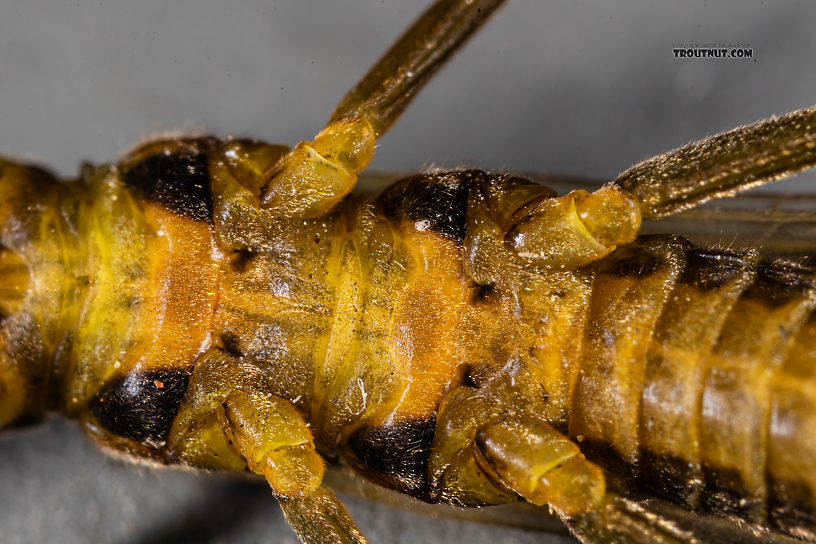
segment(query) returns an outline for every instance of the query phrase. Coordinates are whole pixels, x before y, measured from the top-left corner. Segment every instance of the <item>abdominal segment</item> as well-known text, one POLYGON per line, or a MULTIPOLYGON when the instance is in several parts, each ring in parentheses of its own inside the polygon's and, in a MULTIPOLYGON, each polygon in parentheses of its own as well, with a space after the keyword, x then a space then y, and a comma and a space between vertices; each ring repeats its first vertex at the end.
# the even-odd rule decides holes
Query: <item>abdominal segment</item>
MULTIPOLYGON (((277 160, 281 148, 249 142, 199 139, 163 141, 145 145, 118 165, 89 170, 72 194, 41 178, 61 208, 53 202, 29 217, 28 235, 40 252, 15 247, 22 238, 0 240, 0 271, 4 278, 0 315, 3 353, 25 363, 0 361, 0 386, 24 392, 0 402, 0 420, 42 413, 46 403, 85 421, 94 434, 116 447, 159 460, 233 469, 247 466, 223 432, 222 404, 235 391, 263 393, 303 419, 303 428, 324 458, 345 461, 363 476, 426 501, 471 505, 554 498, 577 510, 592 508, 606 485, 644 488, 692 509, 728 514, 798 535, 813 531, 816 499, 816 293, 812 270, 792 262, 761 258, 756 250, 701 249, 671 234, 642 236, 590 264, 571 267, 569 258, 547 261, 554 254, 514 226, 529 219, 555 193, 522 178, 471 171, 429 173, 400 180, 377 198, 351 195, 320 219, 274 218, 259 207, 257 172, 229 163, 230 156, 254 157, 258 171, 277 160), (517 480, 520 466, 551 475, 549 487, 517 480), (58 241, 36 237, 48 221, 66 233, 58 241), (29 383, 33 371, 48 374, 47 386, 29 383), (542 449, 525 458, 525 444, 542 449), (514 254, 514 244, 525 246, 525 255, 514 254), (583 492, 574 481, 584 476, 583 492)), ((0 219, 8 223, 24 204, 7 197, 0 219)))
MULTIPOLYGON (((391 300, 386 329, 377 329, 384 346, 365 368, 389 369, 375 380, 399 384, 386 391, 344 438, 351 463, 374 480, 427 500, 457 500, 466 490, 444 489, 428 478, 427 459, 446 446, 437 421, 439 402, 459 388, 487 390, 503 379, 508 383, 499 398, 506 405, 484 421, 530 413, 568 434, 588 457, 631 483, 692 508, 735 515, 759 524, 771 523, 791 533, 814 525, 816 433, 812 319, 816 297, 812 271, 793 262, 762 258, 753 250, 700 249, 673 235, 641 236, 600 261, 574 271, 507 271, 507 277, 488 283, 476 282, 463 270, 461 280, 437 263, 431 275, 428 258, 422 268, 396 267, 399 289, 383 295, 391 300), (429 380, 425 390, 413 384, 422 376, 429 380)), ((468 256, 451 252, 453 247, 467 247, 474 192, 491 181, 487 175, 468 171, 457 177, 449 173, 400 181, 382 197, 396 247, 411 248, 466 268, 468 256), (447 243, 449 251, 432 253, 430 249, 447 243)), ((495 489, 482 495, 506 503, 506 490, 477 456, 470 474, 481 473, 495 489)))

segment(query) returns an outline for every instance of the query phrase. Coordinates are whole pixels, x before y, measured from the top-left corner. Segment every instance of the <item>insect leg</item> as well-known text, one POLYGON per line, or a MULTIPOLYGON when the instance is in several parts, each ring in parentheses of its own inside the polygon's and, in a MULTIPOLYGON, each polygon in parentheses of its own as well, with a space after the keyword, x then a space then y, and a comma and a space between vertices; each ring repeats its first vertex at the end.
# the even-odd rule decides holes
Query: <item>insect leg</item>
POLYGON ((241 453, 251 471, 265 476, 273 489, 289 522, 305 544, 332 542, 345 543, 361 543, 365 541, 342 504, 330 490, 321 484, 325 469, 322 457, 316 452, 309 427, 292 403, 281 398, 254 392, 239 391, 230 395, 226 400, 219 418, 231 444, 241 453))
POLYGON ((316 217, 327 211, 352 189, 356 181, 356 174, 364 169, 373 156, 375 140, 385 133, 420 90, 450 57, 487 19, 504 0, 439 0, 428 9, 385 54, 337 107, 328 124, 313 142, 301 142, 266 175, 262 202, 264 207, 284 216, 316 217))
POLYGON ((570 514, 589 511, 597 506, 605 492, 605 478, 600 468, 585 459, 576 445, 566 437, 545 423, 524 419, 506 419, 487 425, 476 433, 475 444, 485 461, 485 465, 499 481, 531 503, 539 505, 549 504, 561 513, 570 514))
POLYGON ((666 500, 653 496, 642 499, 631 498, 614 490, 608 491, 601 504, 591 512, 574 516, 562 516, 573 535, 585 544, 713 544, 723 542, 738 542, 742 544, 797 544, 802 540, 766 530, 739 520, 707 515, 683 508, 666 500))
POLYGON ((292 403, 279 397, 256 391, 236 391, 228 396, 222 404, 222 410, 218 410, 218 418, 229 444, 245 459, 250 470, 266 477, 277 496, 299 498, 307 497, 319 486, 324 470, 322 458, 316 452, 308 426, 292 403))
POLYGON ((301 541, 307 544, 363 544, 367 542, 351 519, 344 506, 331 490, 322 485, 308 497, 301 499, 280 499, 279 502, 287 520, 291 524, 301 541))
POLYGON ((309 425, 293 403, 274 394, 274 387, 267 373, 247 361, 233 357, 217 349, 211 349, 197 363, 186 394, 167 441, 170 460, 204 468, 238 470, 246 468, 266 478, 280 502, 285 515, 303 542, 310 544, 328 542, 357 544, 366 542, 341 503, 321 482, 325 469, 323 459, 316 451, 309 425))
POLYGON ((640 227, 640 216, 637 201, 615 188, 605 187, 594 193, 575 191, 560 197, 548 189, 517 177, 488 177, 469 195, 467 219, 466 264, 470 277, 480 284, 501 283, 515 271, 524 270, 542 272, 553 270, 573 270, 606 256, 618 246, 634 239, 640 227))
POLYGON ((519 496, 529 502, 539 505, 549 504, 563 513, 572 514, 590 511, 600 503, 605 491, 605 478, 600 468, 586 460, 577 446, 567 437, 533 415, 506 409, 513 395, 512 383, 499 380, 479 389, 463 386, 450 392, 441 406, 429 464, 429 478, 440 497, 455 504, 476 505, 510 502, 519 496))
POLYGON ((698 205, 715 198, 732 195, 738 191, 779 179, 816 166, 816 106, 732 130, 695 142, 637 164, 618 176, 614 184, 640 200, 641 212, 645 218, 654 219, 667 216, 698 205))
POLYGON ((357 117, 364 117, 372 126, 377 138, 385 133, 422 88, 445 63, 505 0, 439 0, 424 12, 420 17, 368 72, 347 95, 336 108, 329 123, 357 117))
MULTIPOLYGON (((244 459, 252 472, 264 476, 271 486, 289 522, 304 543, 315 544, 327 542, 348 543, 361 543, 366 542, 342 504, 329 489, 321 484, 325 469, 322 457, 316 452, 309 427, 292 403, 282 398, 256 391, 237 391, 229 395, 213 418, 209 418, 210 425, 217 421, 230 449, 244 459)), ((214 431, 212 424, 208 431, 214 431)))
POLYGON ((737 541, 749 544, 792 544, 795 539, 758 530, 752 525, 692 512, 655 497, 643 500, 620 493, 620 483, 595 465, 585 460, 574 443, 534 416, 517 411, 511 412, 503 409, 497 395, 512 394, 504 385, 497 388, 489 386, 483 389, 462 386, 451 391, 441 406, 429 466, 430 482, 437 487, 440 498, 455 504, 474 505, 511 502, 518 496, 536 504, 548 503, 553 506, 574 535, 584 544, 606 544, 612 542, 624 544, 702 544, 737 541))
POLYGON ((631 241, 639 230, 641 216, 652 219, 666 216, 716 198, 816 166, 816 106, 715 136, 640 163, 619 176, 615 182, 591 194, 579 190, 559 198, 548 195, 533 196, 527 188, 509 186, 505 183, 481 189, 481 202, 473 201, 472 208, 483 210, 472 214, 471 242, 470 263, 474 269, 473 256, 481 254, 483 264, 500 253, 500 247, 510 248, 520 260, 505 263, 505 268, 574 269, 605 256, 618 245, 631 241))

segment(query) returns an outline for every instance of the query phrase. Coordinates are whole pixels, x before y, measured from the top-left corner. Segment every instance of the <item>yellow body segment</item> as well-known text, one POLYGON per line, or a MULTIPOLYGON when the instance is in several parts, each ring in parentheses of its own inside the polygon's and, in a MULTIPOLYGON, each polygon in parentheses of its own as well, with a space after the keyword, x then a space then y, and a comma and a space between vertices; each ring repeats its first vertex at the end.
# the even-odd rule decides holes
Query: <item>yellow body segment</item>
POLYGON ((406 231, 403 240, 405 249, 413 261, 410 275, 405 284, 387 332, 389 350, 387 355, 398 381, 393 406, 383 405, 377 408, 384 425, 392 421, 424 419, 432 418, 445 392, 461 379, 465 362, 462 346, 461 325, 466 307, 468 288, 462 269, 458 251, 453 243, 436 235, 403 227, 406 231))
POLYGON ((95 439, 114 449, 165 464, 253 472, 266 478, 296 533, 307 544, 366 543, 341 503, 323 483, 326 461, 343 463, 364 477, 424 501, 476 507, 521 501, 550 506, 585 543, 676 544, 713 541, 723 526, 746 542, 779 542, 787 536, 816 540, 816 271, 803 262, 759 257, 757 250, 700 249, 673 235, 639 236, 642 217, 656 218, 816 165, 816 107, 704 139, 635 166, 592 194, 579 189, 562 196, 525 178, 473 170, 430 172, 401 179, 376 196, 352 194, 357 178, 373 157, 375 144, 445 60, 499 7, 503 0, 437 0, 344 99, 316 139, 291 148, 240 139, 171 138, 145 143, 114 165, 84 166, 78 180, 62 183, 43 170, 0 159, 0 427, 36 421, 51 409, 79 421, 95 439), (665 502, 639 498, 644 492, 719 518, 700 532, 672 519, 665 502))
MULTIPOLYGON (((18 316, 40 298, 36 280, 71 270, 50 297, 77 305, 73 310, 58 305, 45 338, 65 338, 48 352, 51 378, 43 392, 29 383, 15 360, 3 366, 2 387, 50 398, 50 405, 84 421, 98 440, 156 460, 232 470, 248 469, 264 475, 293 514, 324 508, 336 499, 322 490, 323 456, 343 459, 368 478, 423 499, 466 505, 494 504, 523 499, 576 517, 608 503, 605 470, 629 472, 692 505, 737 512, 760 522, 776 515, 775 502, 790 501, 801 514, 816 487, 790 487, 792 463, 771 439, 801 440, 777 422, 807 428, 810 386, 796 385, 788 378, 809 356, 807 326, 798 334, 815 302, 805 275, 782 264, 758 265, 756 256, 700 251, 671 236, 632 239, 640 218, 630 199, 612 189, 559 197, 523 179, 471 171, 421 175, 400 181, 377 198, 350 196, 316 218, 275 215, 263 210, 264 186, 259 180, 285 152, 279 147, 250 142, 201 139, 148 143, 118 165, 91 169, 67 196, 43 196, 75 210, 65 230, 73 235, 38 251, 59 257, 27 263, 4 241, 1 266, 8 278, 3 312, 18 316), (711 406, 755 404, 738 418, 716 419, 724 412, 711 406), (734 386, 735 365, 752 369, 734 386), (560 231, 570 231, 563 245, 553 242, 560 231), (734 507, 724 490, 744 501, 734 507), (745 332, 746 314, 757 327, 745 332)), ((5 394, 2 407, 6 418, 20 417, 29 401, 25 394, 5 394)), ((17 168, 16 181, 35 175, 17 168)))
POLYGON ((130 189, 122 185, 115 170, 103 168, 88 181, 88 191, 91 196, 82 209, 78 226, 81 243, 87 250, 87 259, 83 264, 87 283, 72 350, 72 361, 67 366, 66 386, 63 390, 64 408, 68 413, 79 414, 104 382, 133 371, 178 369, 191 370, 196 357, 210 345, 213 313, 218 293, 218 264, 222 255, 214 242, 210 227, 195 220, 179 216, 154 203, 135 198, 130 189))

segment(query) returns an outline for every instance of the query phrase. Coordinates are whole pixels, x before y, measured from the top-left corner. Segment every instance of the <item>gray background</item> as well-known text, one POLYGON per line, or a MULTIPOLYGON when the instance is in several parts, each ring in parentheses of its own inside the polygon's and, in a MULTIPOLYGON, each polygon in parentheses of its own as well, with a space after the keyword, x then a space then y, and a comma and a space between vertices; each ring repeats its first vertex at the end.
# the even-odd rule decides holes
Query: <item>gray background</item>
MULTIPOLYGON (((513 0, 424 92, 379 147, 372 168, 382 170, 416 170, 430 166, 473 166, 610 178, 634 162, 705 135, 815 103, 816 4, 804 1, 689 0, 658 6, 648 0, 612 2, 513 0), (674 42, 751 43, 756 61, 673 59, 674 42)), ((393 0, 325 2, 293 1, 88 1, 0 0, 0 152, 51 165, 62 175, 73 175, 80 160, 111 161, 137 142, 164 131, 181 131, 250 136, 287 144, 312 137, 347 90, 423 7, 424 1, 393 0)), ((0 442, 0 542, 125 543, 177 542, 295 542, 264 484, 138 467, 101 455, 70 425, 57 420, 37 429, 5 435, 0 442)), ((349 508, 373 542, 546 542, 549 537, 523 531, 433 519, 350 498, 349 508)), ((812 173, 780 186, 783 191, 816 184, 812 173)))

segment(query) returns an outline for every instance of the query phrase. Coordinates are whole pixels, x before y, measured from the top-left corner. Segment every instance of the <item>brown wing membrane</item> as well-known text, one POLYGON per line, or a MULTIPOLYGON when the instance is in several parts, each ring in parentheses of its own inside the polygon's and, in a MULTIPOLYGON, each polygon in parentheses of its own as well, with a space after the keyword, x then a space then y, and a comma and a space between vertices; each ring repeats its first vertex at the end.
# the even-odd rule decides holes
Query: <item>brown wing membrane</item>
POLYGON ((665 500, 652 498, 639 500, 630 499, 618 494, 609 493, 603 506, 589 514, 565 520, 573 535, 585 544, 717 544, 725 542, 732 544, 794 544, 801 540, 769 532, 765 529, 733 520, 692 513, 665 500))
POLYGON ((695 142, 639 163, 618 176, 614 184, 635 196, 641 203, 643 218, 656 219, 688 209, 715 198, 732 195, 738 191, 785 177, 816 165, 816 107, 811 107, 733 130, 695 142))
POLYGON ((737 247, 741 248, 756 247, 764 256, 788 256, 795 260, 809 256, 808 260, 816 256, 816 195, 744 195, 736 198, 715 202, 657 221, 644 221, 642 233, 675 232, 684 236, 698 246, 709 247, 737 247))

